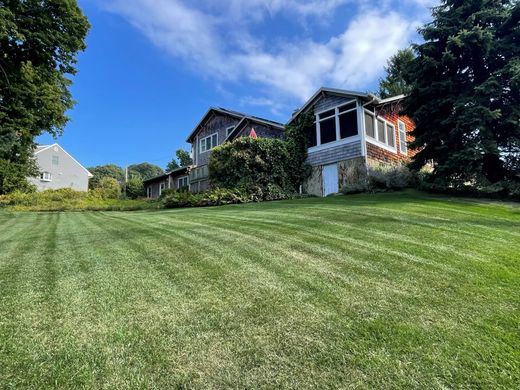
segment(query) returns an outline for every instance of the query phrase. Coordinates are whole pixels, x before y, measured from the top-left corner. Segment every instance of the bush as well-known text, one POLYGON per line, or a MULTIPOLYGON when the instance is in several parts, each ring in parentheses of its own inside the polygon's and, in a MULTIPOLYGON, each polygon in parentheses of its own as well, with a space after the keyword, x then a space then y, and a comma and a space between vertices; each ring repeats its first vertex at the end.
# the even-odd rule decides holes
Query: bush
POLYGON ((121 187, 117 179, 110 177, 103 177, 99 182, 96 188, 92 190, 92 194, 101 198, 102 199, 117 199, 121 197, 121 187))
POLYGON ((198 207, 216 206, 232 204, 236 204, 265 201, 289 199, 295 196, 275 185, 269 184, 264 188, 257 186, 250 186, 247 188, 237 189, 215 188, 199 194, 194 194, 190 192, 178 191, 169 192, 162 197, 161 202, 165 208, 198 207))
MULTIPOLYGON (((399 190, 413 186, 414 182, 414 177, 410 170, 405 165, 395 165, 382 164, 368 168, 368 180, 364 179, 358 181, 342 188, 340 192, 344 194, 353 194, 365 192, 373 192, 395 190, 399 190)), ((364 176, 360 174, 359 177, 361 178, 364 176)))
POLYGON ((289 178, 289 173, 291 169, 289 165, 290 160, 286 142, 276 139, 267 139, 263 138, 255 139, 242 137, 231 143, 224 144, 217 147, 212 151, 209 164, 210 180, 215 187, 231 189, 260 187, 264 191, 269 192, 268 185, 274 185, 289 192, 291 186, 289 178))
POLYGON ((143 181, 139 176, 132 176, 134 177, 130 178, 126 184, 126 196, 132 199, 136 199, 140 197, 144 196, 145 193, 143 181))

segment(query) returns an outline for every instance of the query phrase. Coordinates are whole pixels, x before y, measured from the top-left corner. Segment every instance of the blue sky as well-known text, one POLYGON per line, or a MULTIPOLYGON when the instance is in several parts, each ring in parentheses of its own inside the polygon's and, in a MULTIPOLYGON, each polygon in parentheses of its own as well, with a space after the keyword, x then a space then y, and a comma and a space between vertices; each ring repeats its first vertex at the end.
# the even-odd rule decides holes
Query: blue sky
MULTIPOLYGON (((433 0, 203 0, 78 0, 92 27, 87 40, 88 49, 79 55, 78 71, 72 89, 74 99, 79 103, 69 113, 71 120, 62 136, 57 141, 86 166, 114 163, 122 166, 147 161, 164 167, 179 147, 190 148, 184 140, 210 106, 220 106, 283 122, 321 86, 325 86, 363 91, 375 91, 388 57, 417 39, 417 27, 428 21, 433 0)), ((38 141, 42 143, 57 142, 47 136, 41 136, 38 141)))

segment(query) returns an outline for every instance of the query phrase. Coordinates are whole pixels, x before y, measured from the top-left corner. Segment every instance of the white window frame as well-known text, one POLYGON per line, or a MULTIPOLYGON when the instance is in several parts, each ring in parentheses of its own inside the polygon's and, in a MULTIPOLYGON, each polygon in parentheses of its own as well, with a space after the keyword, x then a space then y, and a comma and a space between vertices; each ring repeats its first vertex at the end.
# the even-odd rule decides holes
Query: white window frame
POLYGON ((405 154, 406 155, 408 154, 407 135, 406 129, 406 125, 403 121, 399 120, 398 121, 399 144, 399 149, 401 154, 405 154), (404 151, 403 148, 403 141, 404 143, 404 151), (402 128, 401 130, 401 126, 402 124, 402 128))
POLYGON ((166 190, 166 184, 163 182, 161 182, 159 186, 159 196, 163 195, 162 194, 162 192, 165 188, 166 190))
POLYGON ((217 146, 219 141, 218 140, 218 132, 216 132, 199 140, 200 154, 205 153, 211 150, 217 146), (208 139, 212 140, 213 136, 215 136, 216 135, 217 140, 215 145, 213 145, 212 141, 210 141, 211 145, 211 146, 208 150, 207 147, 207 139, 208 139), (204 148, 201 146, 204 145, 204 148))
POLYGON ((40 175, 40 181, 45 182, 51 182, 52 180, 52 174, 49 172, 42 172, 40 175))
POLYGON ((371 143, 382 148, 397 154, 397 142, 395 134, 395 126, 384 118, 376 115, 375 112, 369 110, 365 108, 364 112, 368 113, 373 117, 374 132, 375 138, 371 136, 366 133, 366 122, 363 130, 365 133, 366 140, 371 143), (384 140, 382 141, 378 139, 379 135, 378 120, 382 121, 384 124, 384 140), (389 124, 393 129, 392 134, 394 143, 393 147, 388 144, 387 141, 388 128, 389 124))
POLYGON ((356 135, 345 138, 341 138, 340 119, 340 115, 341 115, 359 110, 359 105, 356 99, 352 99, 337 106, 324 109, 314 114, 315 116, 316 146, 310 147, 308 151, 310 152, 317 151, 341 145, 355 142, 360 140, 360 127, 359 118, 357 115, 357 120, 358 134, 356 135), (331 118, 335 118, 336 136, 336 140, 334 141, 323 144, 321 142, 321 131, 320 122, 331 118), (355 107, 340 113, 341 108, 351 104, 356 103, 355 107), (331 111, 334 110, 334 114, 320 119, 320 115, 328 111, 331 111))
POLYGON ((228 138, 233 131, 236 127, 237 126, 232 125, 234 126, 230 126, 226 128, 226 138, 228 138))
POLYGON ((59 156, 57 155, 53 155, 52 158, 52 165, 59 165, 59 156))
POLYGON ((185 176, 177 179, 177 188, 180 189, 186 187, 190 188, 189 187, 189 176, 185 176), (186 183, 187 184, 183 185, 180 183, 182 182, 185 181, 186 183))

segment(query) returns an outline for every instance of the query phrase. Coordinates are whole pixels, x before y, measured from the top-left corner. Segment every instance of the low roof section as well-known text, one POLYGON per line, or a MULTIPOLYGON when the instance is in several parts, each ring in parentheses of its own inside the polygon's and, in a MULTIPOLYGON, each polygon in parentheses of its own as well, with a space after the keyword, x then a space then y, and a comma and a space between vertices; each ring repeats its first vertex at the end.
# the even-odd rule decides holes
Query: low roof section
POLYGON ((160 182, 163 181, 169 177, 175 178, 181 176, 186 175, 188 174, 191 167, 192 166, 187 166, 189 167, 181 167, 172 171, 166 173, 143 181, 143 182, 145 186, 156 182, 160 182))

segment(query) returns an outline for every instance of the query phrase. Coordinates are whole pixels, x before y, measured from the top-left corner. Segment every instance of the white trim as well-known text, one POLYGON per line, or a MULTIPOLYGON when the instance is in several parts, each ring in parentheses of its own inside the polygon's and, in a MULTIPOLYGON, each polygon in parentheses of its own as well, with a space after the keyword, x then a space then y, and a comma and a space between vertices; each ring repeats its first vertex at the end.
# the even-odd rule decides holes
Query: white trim
POLYGON ((358 134, 359 135, 345 138, 335 141, 324 144, 322 144, 312 147, 308 148, 308 152, 309 154, 327 149, 332 148, 343 145, 357 142, 361 140, 361 136, 358 134))
POLYGON ((232 125, 234 126, 229 126, 225 129, 226 133, 226 139, 228 138, 236 127, 236 126, 232 125))
MULTIPOLYGON (((314 113, 317 115, 320 115, 324 113, 325 112, 330 111, 334 109, 339 109, 347 105, 349 105, 353 103, 356 103, 356 107, 352 108, 351 110, 358 108, 357 107, 357 99, 352 99, 350 100, 342 103, 336 106, 322 110, 322 111, 314 113)), ((346 112, 351 111, 349 110, 348 110, 344 112, 346 112)))
POLYGON ((359 107, 357 99, 354 99, 347 102, 342 103, 336 106, 325 109, 315 114, 316 146, 310 147, 309 150, 321 150, 316 148, 322 146, 321 139, 321 121, 329 120, 333 118, 335 119, 335 124, 336 140, 322 145, 338 144, 340 145, 339 141, 346 139, 350 140, 354 138, 359 137, 360 130, 359 126, 359 122, 357 123, 358 129, 358 133, 359 134, 342 139, 341 136, 340 120, 340 116, 352 112, 357 111, 359 107), (351 104, 355 102, 355 107, 340 113, 340 109, 351 104), (322 118, 319 116, 328 111, 333 111, 335 114, 322 118))
POLYGON ((363 129, 365 136, 366 141, 371 143, 382 148, 397 154, 397 145, 396 147, 397 141, 395 135, 395 125, 390 122, 383 117, 377 115, 373 112, 365 108, 364 107, 363 118, 365 117, 365 112, 369 114, 373 117, 374 133, 374 137, 369 136, 371 135, 366 134, 366 122, 363 129), (379 135, 378 120, 382 121, 384 124, 384 136, 386 141, 388 125, 392 126, 394 130, 392 133, 394 141, 394 147, 391 146, 384 142, 378 140, 379 135))
POLYGON ((393 154, 397 154, 397 149, 389 146, 376 140, 369 136, 367 136, 366 139, 366 141, 372 144, 389 151, 395 153, 393 154))
POLYGON ((199 150, 199 154, 206 153, 210 151, 214 148, 219 145, 218 138, 218 132, 216 132, 202 138, 199 138, 198 142, 200 151, 199 150), (203 151, 201 147, 202 142, 207 140, 208 138, 211 139, 216 135, 217 136, 217 140, 215 145, 214 146, 212 141, 211 144, 211 148, 207 149, 203 151))
POLYGON ((189 189, 190 185, 189 180, 189 176, 185 176, 177 178, 177 188, 179 189, 184 187, 188 187, 189 189), (181 186, 181 181, 182 181, 186 179, 186 184, 185 186, 181 186))
POLYGON ((401 154, 408 155, 407 133, 406 128, 406 124, 402 121, 399 118, 397 122, 398 126, 399 144, 399 150, 401 154), (404 135, 405 149, 403 152, 401 141, 402 143, 401 134, 403 131, 404 135), (401 123, 403 125, 404 129, 405 130, 401 131, 400 127, 401 123))
POLYGON ((40 181, 45 182, 52 182, 52 173, 50 172, 41 172, 40 175, 40 181))
POLYGON ((41 153, 43 151, 47 150, 52 147, 56 146, 59 148, 69 157, 78 165, 84 170, 87 172, 89 178, 91 178, 94 176, 93 175, 73 157, 62 147, 59 144, 55 143, 53 144, 48 146, 42 149, 35 152, 34 155, 41 153))
POLYGON ((166 190, 166 186, 165 182, 161 182, 160 184, 159 182, 159 196, 163 195, 162 194, 162 192, 165 188, 166 190))

